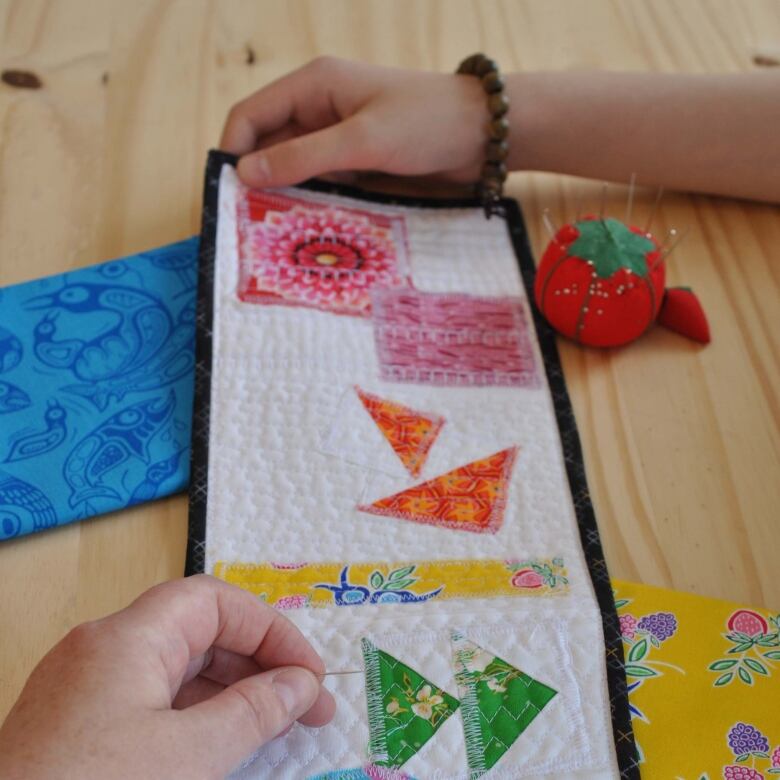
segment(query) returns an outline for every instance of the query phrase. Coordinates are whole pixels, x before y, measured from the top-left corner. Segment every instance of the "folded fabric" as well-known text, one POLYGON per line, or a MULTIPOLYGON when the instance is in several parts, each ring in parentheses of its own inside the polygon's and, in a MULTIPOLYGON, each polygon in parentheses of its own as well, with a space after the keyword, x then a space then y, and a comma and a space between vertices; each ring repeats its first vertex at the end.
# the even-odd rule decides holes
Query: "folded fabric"
POLYGON ((198 238, 193 238, 146 252, 0 290, 0 540, 45 529, 181 491, 188 482, 192 394, 198 238))
POLYGON ((641 759, 642 778, 678 778, 682 780, 765 780, 780 773, 780 615, 763 609, 749 609, 734 603, 627 582, 613 582, 625 649, 627 679, 634 732, 641 759))

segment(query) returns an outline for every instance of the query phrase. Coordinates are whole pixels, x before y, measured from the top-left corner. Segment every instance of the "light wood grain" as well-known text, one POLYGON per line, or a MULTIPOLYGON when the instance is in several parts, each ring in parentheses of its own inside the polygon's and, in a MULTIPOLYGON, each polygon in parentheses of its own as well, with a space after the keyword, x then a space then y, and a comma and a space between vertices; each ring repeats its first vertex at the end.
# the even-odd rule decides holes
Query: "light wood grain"
MULTIPOLYGON (((0 2, 0 67, 33 69, 46 83, 40 91, 24 91, 0 85, 0 284, 74 268, 190 235, 198 230, 203 163, 231 104, 265 82, 321 53, 389 64, 449 70, 467 53, 484 48, 508 70, 592 68, 695 72, 750 70, 754 51, 780 43, 780 4, 775 0, 675 0, 471 2, 456 0, 377 0, 113 2, 0 2)), ((665 199, 656 219, 657 229, 689 228, 689 236, 671 258, 670 281, 694 286, 706 306, 715 340, 705 350, 658 328, 630 349, 598 352, 560 345, 581 432, 592 490, 612 575, 780 608, 780 256, 780 219, 777 208, 678 194, 665 199)), ((186 501, 180 497, 0 545, 0 718, 6 713, 34 663, 71 625, 120 608, 147 586, 182 573, 186 527, 186 501)), ((547 242, 540 214, 548 207, 558 223, 572 217, 580 200, 593 207, 600 198, 600 185, 551 175, 512 176, 511 191, 522 200, 537 256, 547 242)), ((613 186, 608 198, 612 212, 622 215, 626 189, 613 186)), ((649 209, 654 194, 640 192, 635 210, 649 209)))

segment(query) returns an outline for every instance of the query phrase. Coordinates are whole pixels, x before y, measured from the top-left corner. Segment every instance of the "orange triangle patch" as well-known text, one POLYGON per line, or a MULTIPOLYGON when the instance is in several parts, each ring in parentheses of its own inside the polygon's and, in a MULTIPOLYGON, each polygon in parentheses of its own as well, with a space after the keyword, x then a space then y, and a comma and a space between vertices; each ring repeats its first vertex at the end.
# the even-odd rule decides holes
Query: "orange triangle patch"
POLYGON ((467 464, 423 483, 367 505, 358 506, 359 510, 372 514, 392 516, 417 522, 479 533, 496 533, 502 524, 507 498, 509 477, 518 451, 518 447, 511 447, 484 458, 467 464))
POLYGON ((428 454, 444 423, 444 419, 438 416, 414 410, 401 404, 378 397, 355 387, 357 394, 365 408, 413 478, 419 476, 428 454))

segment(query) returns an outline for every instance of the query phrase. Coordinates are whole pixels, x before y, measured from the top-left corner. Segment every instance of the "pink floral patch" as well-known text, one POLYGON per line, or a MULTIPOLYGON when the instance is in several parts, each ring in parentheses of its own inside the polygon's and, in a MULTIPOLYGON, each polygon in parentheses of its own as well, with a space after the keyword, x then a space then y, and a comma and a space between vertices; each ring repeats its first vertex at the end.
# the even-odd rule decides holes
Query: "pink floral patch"
POLYGON ((345 314, 368 317, 371 306, 371 291, 376 288, 406 288, 410 286, 404 221, 400 216, 392 216, 241 188, 239 192, 237 208, 240 269, 238 295, 242 301, 259 304, 273 304, 305 306, 345 314))
POLYGON ((438 385, 539 387, 540 381, 523 304, 519 298, 503 297, 481 297, 462 294, 446 294, 424 293, 413 290, 378 289, 373 292, 374 329, 382 379, 386 381, 420 383, 438 385))

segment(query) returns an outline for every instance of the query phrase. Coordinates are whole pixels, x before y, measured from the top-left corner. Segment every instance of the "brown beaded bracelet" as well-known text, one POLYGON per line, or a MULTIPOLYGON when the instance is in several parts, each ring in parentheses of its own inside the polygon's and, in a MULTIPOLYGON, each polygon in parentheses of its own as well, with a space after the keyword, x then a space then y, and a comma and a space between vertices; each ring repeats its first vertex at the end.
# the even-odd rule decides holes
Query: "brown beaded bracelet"
POLYGON ((509 107, 509 100, 504 91, 505 84, 500 74, 497 64, 482 53, 478 53, 468 57, 462 61, 457 70, 457 74, 477 76, 480 80, 488 96, 488 108, 491 118, 488 129, 489 139, 486 149, 486 160, 483 166, 480 180, 476 186, 477 195, 482 202, 486 218, 501 211, 500 204, 503 188, 503 184, 507 177, 507 169, 505 161, 509 150, 507 138, 509 131, 509 123, 506 117, 509 107))

